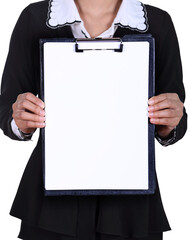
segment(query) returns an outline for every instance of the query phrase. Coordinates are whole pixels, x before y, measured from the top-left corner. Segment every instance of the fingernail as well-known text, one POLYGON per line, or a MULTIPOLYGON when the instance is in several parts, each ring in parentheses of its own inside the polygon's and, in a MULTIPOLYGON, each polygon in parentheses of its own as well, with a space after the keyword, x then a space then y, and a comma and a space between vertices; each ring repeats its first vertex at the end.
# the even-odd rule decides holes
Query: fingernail
POLYGON ((149 106, 148 109, 148 111, 150 111, 154 110, 154 107, 153 106, 149 106))
POLYGON ((45 123, 40 123, 41 128, 42 127, 45 127, 45 123))
POLYGON ((45 121, 45 117, 40 117, 40 120, 45 121))
POLYGON ((40 113, 41 116, 45 116, 45 111, 43 110, 41 110, 40 113))
POLYGON ((150 105, 154 104, 154 100, 150 99, 149 101, 148 99, 148 104, 150 105))
POLYGON ((149 113, 148 113, 150 117, 153 116, 155 115, 153 114, 155 113, 151 112, 149 113))
POLYGON ((40 106, 43 110, 45 108, 45 104, 44 103, 40 103, 40 106))

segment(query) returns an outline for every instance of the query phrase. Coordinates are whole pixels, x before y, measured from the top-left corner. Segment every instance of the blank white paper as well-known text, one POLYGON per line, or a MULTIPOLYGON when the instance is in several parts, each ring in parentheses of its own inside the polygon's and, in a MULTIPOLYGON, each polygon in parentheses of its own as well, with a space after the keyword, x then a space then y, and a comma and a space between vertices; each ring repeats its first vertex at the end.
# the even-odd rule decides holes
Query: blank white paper
POLYGON ((45 151, 45 190, 100 190, 104 189, 125 190, 148 189, 148 118, 147 114, 149 61, 149 42, 123 42, 124 48, 122 53, 115 52, 111 50, 91 51, 85 51, 82 53, 75 53, 75 43, 67 42, 48 42, 44 44, 44 92, 46 108, 45 151))

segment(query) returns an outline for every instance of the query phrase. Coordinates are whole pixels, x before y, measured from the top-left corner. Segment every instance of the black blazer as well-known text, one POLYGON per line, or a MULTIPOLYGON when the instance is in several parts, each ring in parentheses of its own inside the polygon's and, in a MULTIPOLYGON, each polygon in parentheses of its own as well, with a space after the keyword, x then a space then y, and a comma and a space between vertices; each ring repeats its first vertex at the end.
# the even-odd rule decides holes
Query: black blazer
MULTIPOLYGON (((170 229, 169 224, 164 211, 159 192, 158 184, 154 195, 136 196, 77 196, 45 197, 43 193, 42 154, 41 134, 37 144, 29 160, 21 180, 10 214, 21 219, 31 226, 38 226, 47 230, 72 236, 76 236, 78 213, 80 201, 84 201, 84 211, 88 211, 87 207, 90 201, 98 207, 97 225, 96 228, 97 232, 107 233, 116 235, 127 236, 137 235, 144 236, 150 233, 166 231, 170 229)), ((11 38, 10 48, 3 75, 0 102, 0 126, 6 135, 15 140, 20 140, 13 134, 10 125, 12 118, 12 105, 20 93, 31 92, 36 95, 39 94, 40 71, 39 38, 46 38, 65 37, 72 38, 73 36, 69 25, 58 29, 51 29, 46 26, 46 22, 48 6, 47 0, 42 2, 31 4, 23 11, 16 25, 11 38)), ((163 93, 177 93, 183 103, 185 99, 185 93, 182 78, 182 70, 178 43, 173 24, 170 17, 166 12, 148 5, 146 6, 149 28, 146 33, 152 34, 156 41, 156 95, 163 93)), ((171 144, 175 143, 183 137, 186 131, 187 125, 187 115, 184 108, 184 114, 177 128, 176 136, 171 144)), ((127 34, 140 34, 139 32, 131 30, 127 28, 118 27, 114 36, 121 37, 127 34)))

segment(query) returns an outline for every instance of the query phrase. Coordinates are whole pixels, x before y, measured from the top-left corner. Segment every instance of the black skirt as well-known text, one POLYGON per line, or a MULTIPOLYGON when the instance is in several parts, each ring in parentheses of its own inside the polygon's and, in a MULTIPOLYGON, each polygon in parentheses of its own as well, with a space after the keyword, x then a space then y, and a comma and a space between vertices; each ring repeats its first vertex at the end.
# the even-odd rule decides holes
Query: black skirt
MULTIPOLYGON (((132 232, 127 235, 106 233, 107 232, 100 232, 98 227, 99 223, 99 196, 94 196, 90 197, 86 196, 82 196, 78 198, 78 208, 77 227, 77 231, 76 236, 66 235, 68 234, 63 234, 43 228, 38 226, 30 225, 23 220, 21 226, 20 232, 18 237, 25 240, 131 240, 135 239, 142 240, 162 240, 163 232, 148 233, 137 235, 132 232)), ((120 220, 116 217, 116 226, 120 220)), ((108 225, 112 225, 112 221, 108 221, 108 225)), ((138 218, 136 223, 140 223, 138 218)), ((50 215, 46 218, 51 217, 50 215)))
MULTIPOLYGON (((88 229, 87 229, 85 237, 80 236, 80 235, 77 237, 73 237, 65 235, 63 235, 55 233, 41 229, 28 226, 24 223, 22 222, 21 226, 21 230, 19 235, 18 238, 25 240, 87 240, 85 239, 92 240, 139 240, 162 240, 163 238, 163 233, 157 233, 148 235, 150 236, 143 237, 133 238, 135 237, 130 238, 126 238, 124 237, 106 234, 94 233, 94 234, 89 232, 88 229)), ((80 233, 80 229, 78 229, 79 231, 80 233)))
POLYGON ((21 226, 20 232, 18 238, 25 240, 136 240, 162 240, 163 238, 163 232, 150 234, 148 236, 140 237, 126 237, 113 235, 109 234, 99 233, 94 230, 93 232, 93 224, 89 229, 88 227, 90 222, 86 218, 87 222, 81 222, 78 226, 78 233, 77 237, 68 236, 63 234, 60 234, 53 232, 41 229, 41 228, 29 226, 22 221, 21 226))

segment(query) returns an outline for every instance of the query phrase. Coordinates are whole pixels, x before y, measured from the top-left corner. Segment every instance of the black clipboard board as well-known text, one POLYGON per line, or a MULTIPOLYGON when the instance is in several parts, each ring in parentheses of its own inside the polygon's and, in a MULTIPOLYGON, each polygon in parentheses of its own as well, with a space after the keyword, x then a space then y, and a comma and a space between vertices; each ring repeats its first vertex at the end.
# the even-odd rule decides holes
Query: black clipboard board
MULTIPOLYGON (((107 55, 105 59, 111 58, 113 53, 115 53, 116 65, 112 66, 122 69, 127 66, 122 64, 127 58, 118 57, 127 50, 127 45, 128 43, 128 54, 130 54, 130 50, 139 52, 139 46, 147 45, 147 57, 145 58, 147 62, 147 69, 143 72, 147 78, 147 85, 148 89, 147 96, 147 100, 154 95, 155 83, 155 42, 153 37, 148 34, 142 35, 126 35, 120 39, 70 39, 66 38, 52 39, 40 39, 41 73, 41 98, 45 101, 46 107, 46 129, 41 129, 43 141, 42 140, 43 148, 43 165, 44 187, 44 192, 46 196, 53 195, 115 195, 138 194, 153 194, 155 190, 155 152, 154 141, 155 129, 154 125, 150 124, 147 116, 147 143, 145 146, 148 152, 147 154, 148 160, 145 159, 145 165, 141 169, 147 169, 142 181, 139 177, 143 172, 138 167, 142 162, 138 162, 136 171, 132 172, 129 166, 131 165, 122 166, 121 169, 122 174, 115 164, 117 161, 117 156, 113 163, 113 169, 110 173, 110 180, 106 181, 105 188, 102 185, 104 181, 104 175, 106 179, 108 173, 107 169, 110 169, 111 161, 104 165, 104 161, 101 162, 105 168, 102 172, 102 181, 98 181, 100 172, 101 175, 100 165, 96 167, 96 162, 101 155, 97 156, 89 165, 89 159, 94 159, 87 157, 86 161, 79 165, 79 162, 75 162, 77 156, 73 157, 75 160, 67 169, 67 162, 73 162, 66 159, 69 155, 62 156, 62 153, 56 154, 58 150, 64 152, 65 149, 69 149, 73 143, 71 139, 67 141, 67 139, 63 140, 67 130, 63 131, 51 130, 53 135, 49 134, 47 128, 52 129, 55 127, 56 119, 54 123, 54 113, 50 117, 51 106, 49 110, 47 106, 52 104, 52 100, 48 101, 48 99, 52 99, 52 93, 54 90, 55 86, 59 86, 59 89, 65 89, 64 94, 57 94, 53 96, 59 96, 59 101, 66 94, 71 102, 70 94, 68 95, 68 91, 78 94, 78 93, 74 86, 80 82, 75 79, 84 79, 85 74, 79 70, 82 68, 75 69, 79 62, 84 65, 95 60, 91 57, 92 53, 100 60, 96 63, 103 61, 103 55, 98 56, 101 52, 107 55), (132 183, 129 187, 125 188, 123 183, 125 182, 125 177, 131 175, 132 175, 133 182, 139 182, 141 187, 137 184, 135 188, 132 183), (59 78, 57 74, 63 68, 64 75, 60 77, 60 82, 56 83, 56 79, 59 78), (84 186, 89 184, 91 177, 94 178, 94 187, 90 187, 84 186), (66 69, 72 65, 73 72, 70 71, 66 77, 65 73, 66 69), (71 81, 73 74, 75 80, 73 84, 74 89, 71 90, 71 81), (57 147, 57 140, 61 133, 62 138, 58 141, 63 143, 57 147), (112 180, 114 185, 115 185, 115 180, 118 182, 117 188, 109 185, 112 180), (60 165, 57 170, 53 169, 55 164, 60 165), (93 175, 93 170, 92 166, 94 166, 96 170, 96 175, 93 175), (83 58, 81 56, 85 56, 83 63, 79 60, 83 58), (79 76, 73 73, 78 70, 79 76), (66 42, 67 43, 67 47, 62 48, 66 42), (79 187, 79 182, 82 181, 81 187, 79 187), (120 176, 123 180, 122 181, 118 180, 120 176), (116 179, 113 181, 111 175, 116 179), (77 62, 73 61, 77 57, 77 62), (100 183, 96 186, 96 181, 100 183), (54 160, 60 158, 57 162, 54 160), (65 184, 69 186, 62 187, 65 184), (58 56, 62 56, 60 60, 58 56), (58 64, 54 63, 58 60, 58 64), (66 85, 62 85, 64 81, 66 85), (69 141, 71 145, 67 145, 69 141), (59 65, 60 61, 63 64, 59 65), (50 154, 49 149, 52 149, 50 154), (70 184, 72 181, 73 187, 70 184), (144 185, 140 182, 145 182, 144 185), (71 79, 67 81, 64 79, 71 79), (68 180, 66 176, 68 173, 68 180), (121 189, 120 184, 123 185, 121 189), (49 91, 46 91, 48 87, 49 91), (116 166, 116 172, 114 171, 116 166), (62 179, 64 175, 65 179, 62 179), (63 180, 63 184, 60 185, 63 180), (53 85, 51 86, 51 81, 53 85), (49 161, 46 159, 49 158, 49 161)), ((137 131, 135 139, 131 133, 128 137, 134 139, 132 146, 127 146, 127 149, 131 150, 136 142, 140 135, 137 131)), ((81 102, 85 103, 90 100, 94 107, 94 111, 96 108, 94 98, 89 95, 86 95, 90 98, 85 102, 84 100, 81 102)), ((76 103, 80 101, 78 95, 78 100, 75 98, 73 105, 73 112, 78 111, 79 105, 77 109, 74 107, 76 103)), ((128 60, 130 65, 132 61, 136 62, 142 56, 136 55, 134 60, 128 60)), ((118 90, 121 89, 119 85, 114 86, 109 93, 110 101, 112 96, 111 92, 118 86, 118 90)), ((67 110, 67 105, 66 103, 63 111, 67 112, 67 116, 72 112, 67 110)), ((101 85, 96 88, 97 83, 95 79, 93 87, 94 86, 98 92, 101 85)), ((100 68, 104 77, 102 64, 99 63, 100 68)), ((102 100, 105 93, 99 92, 100 97, 102 93, 102 100)), ((78 137, 78 144, 79 142, 79 135, 77 136, 72 132, 73 136, 78 137)), ((91 81, 86 81, 82 84, 89 84, 91 81)), ((131 74, 131 76, 136 75, 134 70, 131 74)), ((88 85, 91 89, 93 94, 93 90, 92 86, 88 85)), ((138 128, 138 125, 134 125, 134 129, 138 128)), ((93 74, 99 72, 98 68, 93 74)), ((114 95, 119 97, 123 94, 117 96, 115 91, 114 95)), ((84 148, 84 151, 83 154, 88 150, 84 148)), ((67 122, 68 124, 70 120, 69 116, 67 122)), ((68 132, 67 132, 68 139, 70 136, 68 132)), ((82 135, 82 131, 77 133, 82 135)), ((112 142, 110 147, 114 146, 112 142)), ((125 79, 126 75, 121 78, 125 79)), ((93 110, 90 114, 94 114, 93 110)), ((77 132, 80 128, 76 128, 77 132)), ((104 147, 102 145, 102 153, 104 147)), ((112 155, 116 155, 115 151, 112 155)), ((68 99, 65 98, 65 103, 68 99)), ((101 115, 104 115, 103 110, 101 115)), ((133 169, 136 169, 136 164, 133 169)), ((73 99, 76 97, 72 95, 73 99)), ((107 105, 108 108, 112 106, 107 105)), ((95 61, 93 65, 96 65, 95 61)), ((126 69, 130 71, 132 69, 126 69)), ((99 83, 103 85, 103 82, 99 83)), ((83 91, 86 85, 84 85, 83 91)), ((132 90, 136 92, 136 89, 132 90)), ((90 118, 91 121, 94 118, 90 118)), ((62 129, 64 123, 61 126, 62 129)), ((90 144, 87 141, 86 144, 90 144)), ((61 71, 60 75, 62 75, 61 71)), ((125 97, 124 91, 123 93, 125 97)), ((100 103, 99 107, 101 107, 100 103)), ((136 153, 135 148, 134 151, 136 153)), ((108 150, 107 154, 109 154, 108 150)), ((105 152, 102 156, 104 156, 105 152)))

